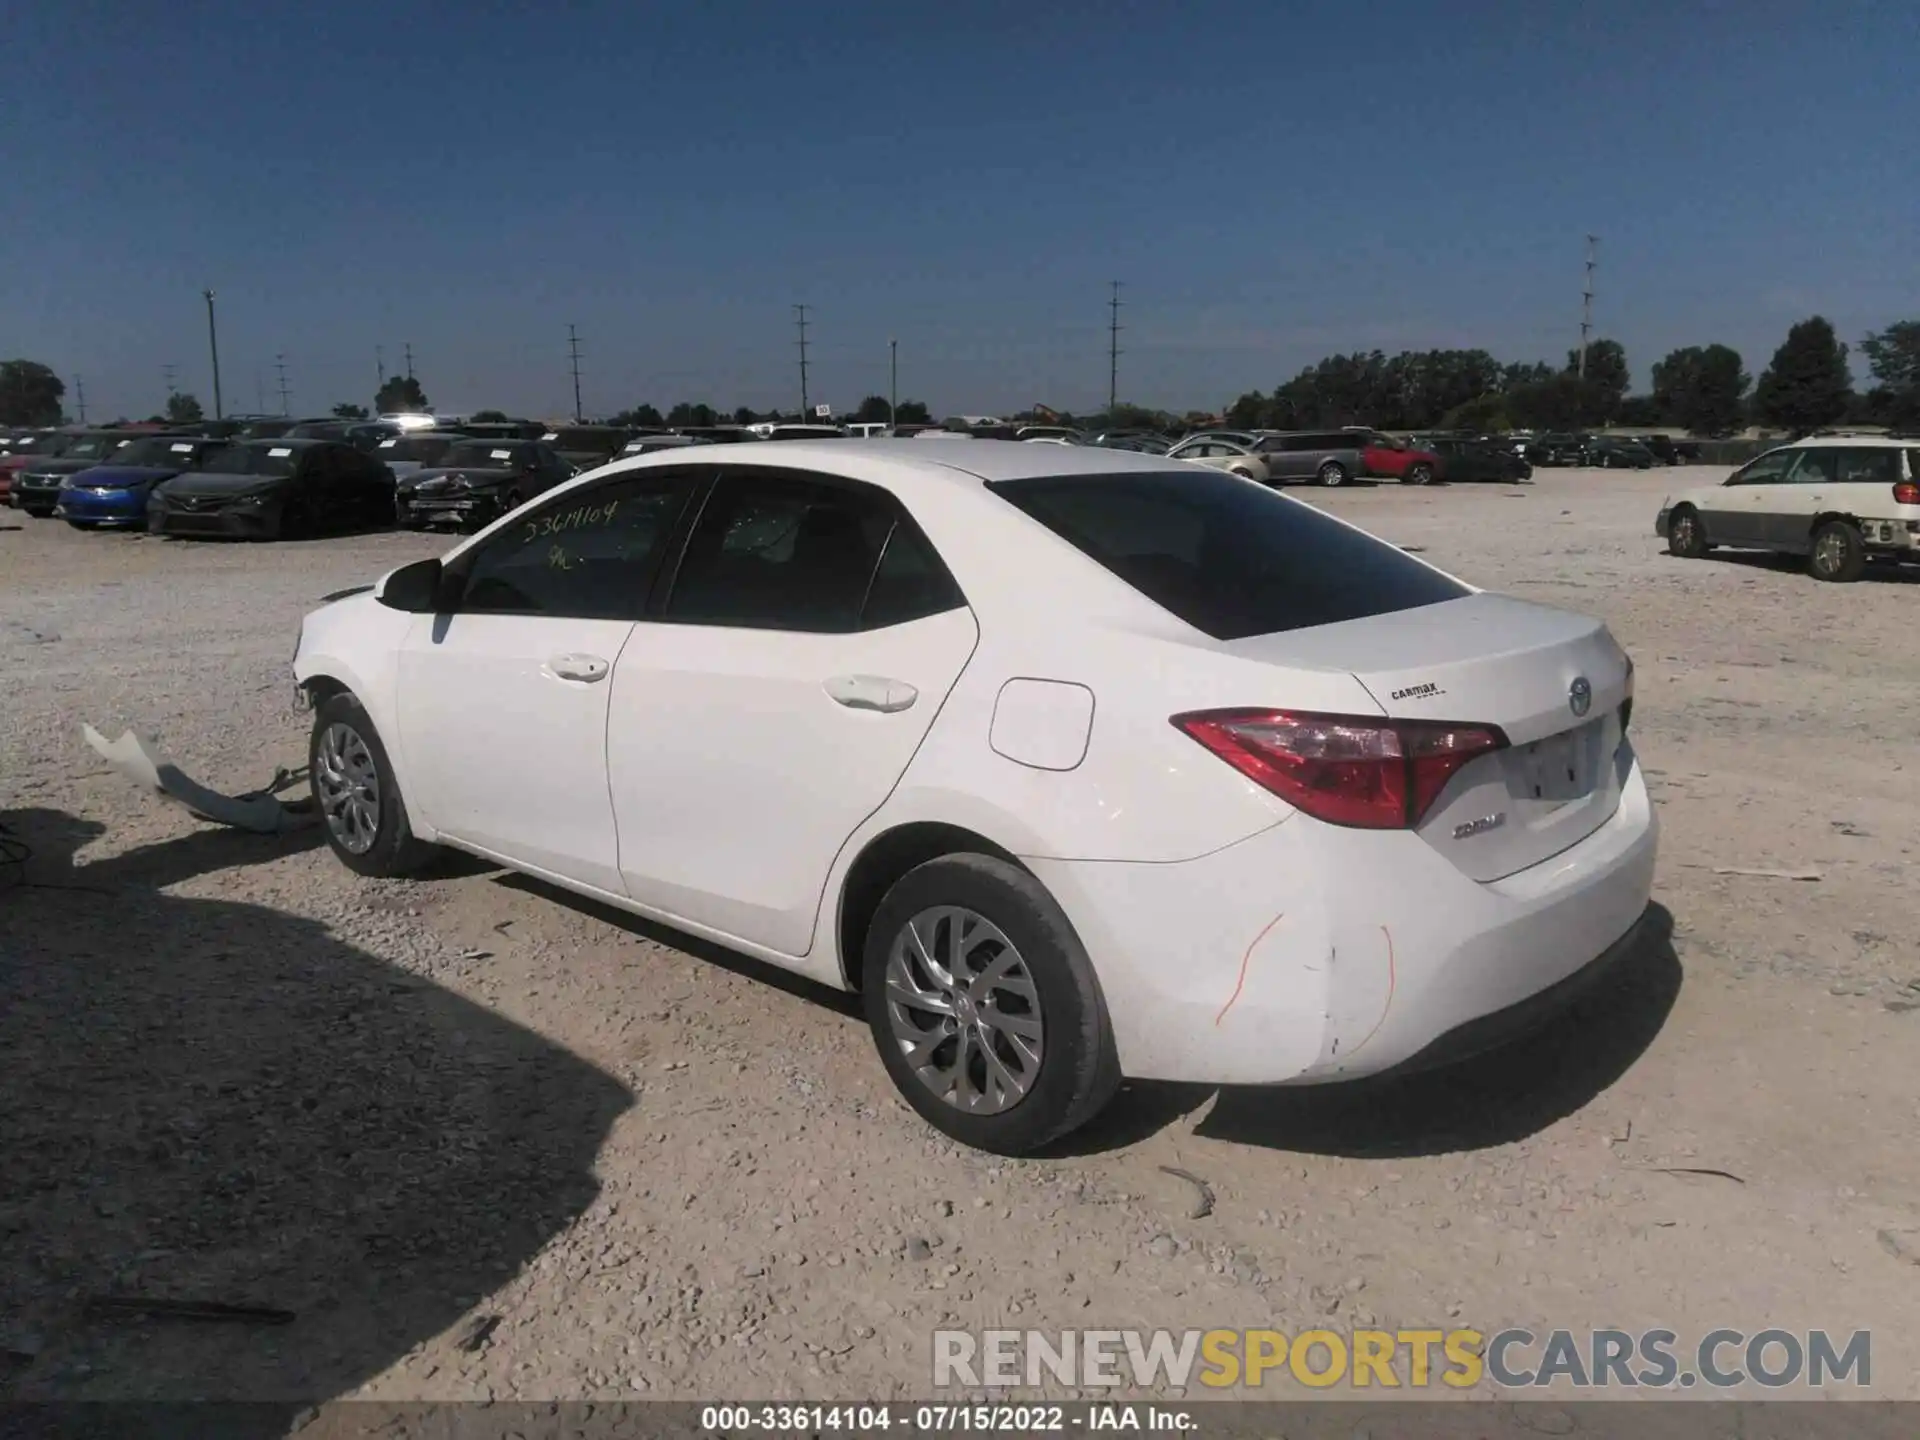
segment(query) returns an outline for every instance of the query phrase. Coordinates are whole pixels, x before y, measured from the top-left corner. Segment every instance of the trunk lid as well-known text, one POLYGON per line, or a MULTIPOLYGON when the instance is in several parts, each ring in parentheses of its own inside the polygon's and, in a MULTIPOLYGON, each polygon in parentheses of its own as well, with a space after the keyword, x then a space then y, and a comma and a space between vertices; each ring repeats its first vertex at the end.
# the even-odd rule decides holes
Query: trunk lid
POLYGON ((1601 620, 1484 592, 1439 604, 1331 625, 1231 642, 1233 653, 1275 664, 1347 671, 1391 718, 1497 725, 1511 745, 1467 763, 1452 779, 1418 827, 1421 837, 1476 881, 1492 881, 1551 858, 1601 827, 1616 811, 1627 768, 1621 708, 1628 695, 1628 660, 1601 620))

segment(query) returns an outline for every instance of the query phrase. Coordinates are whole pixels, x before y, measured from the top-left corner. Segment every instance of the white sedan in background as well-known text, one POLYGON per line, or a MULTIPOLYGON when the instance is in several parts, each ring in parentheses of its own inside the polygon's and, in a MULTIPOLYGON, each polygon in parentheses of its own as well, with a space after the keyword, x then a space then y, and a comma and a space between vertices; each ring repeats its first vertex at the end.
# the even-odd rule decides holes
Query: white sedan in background
POLYGON ((1630 741, 1632 665, 1599 620, 1477 590, 1346 523, 1237 476, 1119 451, 989 443, 942 447, 877 440, 708 448, 623 461, 567 482, 439 557, 409 564, 305 617, 293 669, 313 707, 312 783, 332 850, 358 874, 402 875, 450 845, 861 995, 885 1069, 918 1112, 953 1138, 998 1153, 1028 1153, 1090 1120, 1126 1077, 1237 1084, 1331 1081, 1468 1055, 1560 1008, 1629 950, 1650 896, 1657 827, 1630 741))
POLYGON ((1166 458, 1203 465, 1265 484, 1271 483, 1270 465, 1265 456, 1252 448, 1237 441, 1214 437, 1196 437, 1173 447, 1166 453, 1166 458))

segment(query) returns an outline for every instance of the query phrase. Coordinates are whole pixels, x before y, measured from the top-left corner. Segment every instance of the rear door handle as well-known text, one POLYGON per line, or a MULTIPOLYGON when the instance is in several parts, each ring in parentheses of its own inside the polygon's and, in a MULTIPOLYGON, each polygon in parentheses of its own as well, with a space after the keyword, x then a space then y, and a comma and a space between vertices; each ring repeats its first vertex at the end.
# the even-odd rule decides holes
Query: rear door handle
POLYGON ((542 668, 546 674, 554 678, 572 682, 590 684, 605 679, 610 672, 610 662, 598 656, 580 653, 569 653, 551 657, 542 668))
POLYGON ((823 688, 834 701, 849 708, 891 713, 909 709, 917 699, 917 688, 906 682, 885 677, 866 675, 835 676, 824 682, 823 688))

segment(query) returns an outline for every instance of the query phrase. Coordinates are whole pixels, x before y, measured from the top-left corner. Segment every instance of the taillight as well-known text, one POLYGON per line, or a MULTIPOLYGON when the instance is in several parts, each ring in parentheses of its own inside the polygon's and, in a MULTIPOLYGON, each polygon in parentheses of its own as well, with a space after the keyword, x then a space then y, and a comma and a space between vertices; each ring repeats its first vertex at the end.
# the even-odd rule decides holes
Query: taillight
POLYGON ((1475 757, 1506 747, 1506 737, 1496 727, 1253 709, 1227 709, 1171 716, 1172 723, 1252 780, 1304 812, 1329 823, 1358 828, 1399 829, 1417 826, 1455 773, 1475 757))
POLYGON ((1920 505, 1920 483, 1908 481, 1897 483, 1893 486, 1893 496, 1895 503, 1903 505, 1920 505))

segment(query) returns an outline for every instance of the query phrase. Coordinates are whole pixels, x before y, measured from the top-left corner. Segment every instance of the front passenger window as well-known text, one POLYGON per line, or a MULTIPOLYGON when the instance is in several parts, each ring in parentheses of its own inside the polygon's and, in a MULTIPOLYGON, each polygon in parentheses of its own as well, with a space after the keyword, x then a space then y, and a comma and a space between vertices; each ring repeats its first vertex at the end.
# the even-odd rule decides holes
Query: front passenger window
POLYGON ((1751 485, 1780 483, 1797 456, 1795 451, 1778 451, 1760 457, 1728 479, 1726 485, 1751 485))
POLYGON ((464 565, 465 580, 458 607, 461 611, 637 621, 642 616, 661 552, 698 475, 655 473, 572 492, 520 516, 485 542, 464 565))

